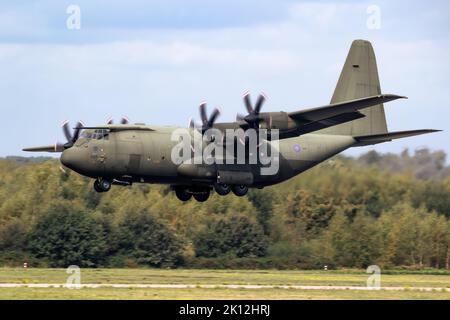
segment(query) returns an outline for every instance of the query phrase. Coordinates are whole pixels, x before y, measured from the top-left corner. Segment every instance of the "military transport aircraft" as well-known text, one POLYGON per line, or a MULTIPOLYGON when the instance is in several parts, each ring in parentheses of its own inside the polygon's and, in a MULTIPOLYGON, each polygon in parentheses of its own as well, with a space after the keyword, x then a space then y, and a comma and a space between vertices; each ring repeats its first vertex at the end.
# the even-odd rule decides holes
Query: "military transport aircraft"
POLYGON ((278 170, 271 174, 262 174, 260 169, 266 165, 259 163, 195 163, 190 162, 174 163, 172 155, 173 149, 180 142, 173 139, 173 132, 179 128, 130 123, 125 117, 119 125, 110 121, 105 125, 89 127, 79 122, 72 133, 67 122, 63 124, 63 132, 68 142, 49 146, 22 149, 28 151, 62 152, 60 160, 63 165, 85 176, 95 179, 94 187, 97 192, 107 192, 112 184, 126 186, 136 182, 166 184, 170 185, 180 200, 187 201, 192 197, 201 202, 207 200, 212 189, 220 195, 226 195, 232 192, 238 196, 244 196, 250 188, 261 188, 284 181, 351 147, 363 146, 387 142, 395 139, 439 131, 430 129, 394 132, 388 132, 383 103, 406 97, 381 93, 375 56, 371 43, 364 40, 355 40, 352 44, 332 98, 329 105, 292 112, 260 112, 266 98, 261 94, 253 106, 249 94, 244 94, 244 102, 248 115, 237 115, 235 123, 215 123, 220 112, 216 108, 208 118, 205 102, 200 105, 201 125, 196 125, 192 120, 187 130, 192 137, 200 133, 200 145, 204 147, 213 144, 219 147, 242 143, 245 147, 245 160, 251 152, 248 139, 227 139, 203 138, 210 129, 224 131, 232 129, 245 132, 266 130, 267 138, 257 140, 257 153, 263 146, 278 154, 278 170))

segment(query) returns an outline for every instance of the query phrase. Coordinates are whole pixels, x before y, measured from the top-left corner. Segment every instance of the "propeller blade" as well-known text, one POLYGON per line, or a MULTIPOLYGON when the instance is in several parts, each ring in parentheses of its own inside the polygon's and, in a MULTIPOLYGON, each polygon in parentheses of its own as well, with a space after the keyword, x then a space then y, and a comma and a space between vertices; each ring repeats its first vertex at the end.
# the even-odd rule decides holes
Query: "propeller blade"
POLYGON ((120 123, 124 125, 124 124, 128 124, 129 122, 129 121, 128 117, 124 116, 121 118, 121 119, 120 123))
POLYGON ((189 119, 188 126, 190 129, 194 129, 195 128, 195 124, 192 118, 190 117, 189 119))
POLYGON ((259 96, 255 106, 255 111, 254 109, 255 114, 259 114, 262 106, 264 102, 267 98, 264 93, 261 93, 259 96))
POLYGON ((63 130, 63 132, 68 142, 72 141, 73 138, 70 132, 69 126, 69 122, 67 121, 65 121, 62 126, 63 130))
POLYGON ((113 124, 114 122, 112 117, 108 118, 108 119, 106 124, 109 125, 113 124))
POLYGON ((249 114, 253 113, 253 110, 250 98, 250 93, 248 90, 244 95, 243 97, 246 108, 249 114))
POLYGON ((209 126, 207 127, 212 127, 215 122, 217 118, 220 114, 220 110, 217 108, 215 108, 210 116, 210 117, 207 124, 209 126))
POLYGON ((237 122, 242 121, 246 121, 244 120, 245 116, 239 113, 237 113, 236 116, 236 120, 237 122))
POLYGON ((199 108, 201 120, 204 126, 206 126, 208 122, 208 120, 206 108, 206 102, 204 102, 200 104, 199 108))
POLYGON ((80 121, 79 121, 74 129, 74 131, 72 139, 72 143, 75 143, 78 139, 81 131, 81 127, 83 127, 83 123, 80 121))

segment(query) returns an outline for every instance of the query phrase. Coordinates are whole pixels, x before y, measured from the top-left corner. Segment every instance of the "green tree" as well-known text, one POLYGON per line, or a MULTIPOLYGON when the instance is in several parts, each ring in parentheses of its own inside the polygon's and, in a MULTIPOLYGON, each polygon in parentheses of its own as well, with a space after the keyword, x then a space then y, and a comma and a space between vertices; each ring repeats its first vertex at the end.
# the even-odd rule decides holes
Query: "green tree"
POLYGON ((251 256, 256 257, 265 255, 268 245, 267 240, 260 225, 250 220, 247 216, 241 215, 234 215, 229 218, 220 218, 214 221, 204 230, 198 234, 194 239, 194 245, 197 256, 208 257, 215 257, 227 254, 234 254, 238 257, 247 257, 251 256))
POLYGON ((444 215, 448 218, 450 218, 450 180, 447 179, 447 184, 440 181, 427 182, 419 187, 416 192, 413 199, 413 205, 418 207, 424 204, 429 211, 434 210, 444 215))
POLYGON ((48 213, 40 218, 30 236, 29 245, 31 252, 38 258, 43 258, 49 261, 51 267, 66 267, 73 264, 82 267, 94 267, 99 265, 104 259, 106 244, 102 228, 87 214, 76 210, 66 205, 57 205, 52 207, 48 213))
POLYGON ((252 203, 256 210, 257 215, 257 219, 263 228, 265 234, 269 234, 269 222, 273 214, 274 193, 271 187, 270 189, 260 190, 249 190, 248 197, 252 203))
POLYGON ((317 249, 320 249, 325 262, 331 265, 350 267, 365 267, 376 262, 379 258, 380 246, 380 239, 377 231, 376 220, 364 211, 357 213, 352 222, 341 212, 337 213, 332 219, 329 227, 324 233, 322 237, 322 245, 317 249))
POLYGON ((17 218, 12 218, 7 221, 3 221, 0 225, 0 250, 7 250, 12 251, 10 250, 20 251, 26 249, 26 240, 28 231, 24 222, 17 218))
POLYGON ((163 224, 157 221, 146 209, 137 212, 127 214, 124 219, 120 224, 118 228, 117 240, 118 248, 118 254, 128 256, 134 259, 139 264, 147 265, 157 267, 169 267, 178 265, 182 263, 182 258, 183 248, 181 240, 170 230, 163 224))

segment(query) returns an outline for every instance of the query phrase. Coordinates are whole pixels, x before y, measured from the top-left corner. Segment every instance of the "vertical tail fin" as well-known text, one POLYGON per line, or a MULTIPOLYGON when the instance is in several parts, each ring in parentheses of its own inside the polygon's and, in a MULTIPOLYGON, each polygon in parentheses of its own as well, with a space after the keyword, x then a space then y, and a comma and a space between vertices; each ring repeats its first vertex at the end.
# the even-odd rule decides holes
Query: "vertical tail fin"
MULTIPOLYGON (((374 51, 370 42, 363 40, 355 40, 352 44, 330 103, 336 103, 381 94, 380 85, 374 51)), ((359 136, 377 134, 382 134, 387 132, 387 126, 383 104, 380 104, 360 111, 366 117, 346 123, 338 125, 323 130, 320 132, 329 134, 359 136)))

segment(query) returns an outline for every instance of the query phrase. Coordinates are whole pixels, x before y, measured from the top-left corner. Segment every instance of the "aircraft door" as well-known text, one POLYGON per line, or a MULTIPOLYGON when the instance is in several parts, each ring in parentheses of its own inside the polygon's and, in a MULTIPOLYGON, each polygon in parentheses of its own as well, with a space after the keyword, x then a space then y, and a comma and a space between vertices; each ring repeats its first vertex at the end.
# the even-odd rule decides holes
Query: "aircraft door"
POLYGON ((97 171, 99 176, 103 176, 105 173, 105 164, 107 160, 107 154, 105 148, 105 139, 108 139, 108 132, 102 129, 98 129, 91 135, 91 140, 88 144, 88 150, 90 158, 91 166, 92 164, 94 170, 97 171))
POLYGON ((142 174, 143 151, 143 147, 141 137, 141 133, 133 130, 123 131, 118 134, 117 146, 117 150, 116 155, 117 157, 115 161, 123 174, 128 175, 134 176, 142 174))

